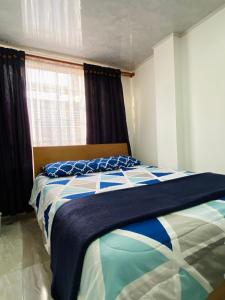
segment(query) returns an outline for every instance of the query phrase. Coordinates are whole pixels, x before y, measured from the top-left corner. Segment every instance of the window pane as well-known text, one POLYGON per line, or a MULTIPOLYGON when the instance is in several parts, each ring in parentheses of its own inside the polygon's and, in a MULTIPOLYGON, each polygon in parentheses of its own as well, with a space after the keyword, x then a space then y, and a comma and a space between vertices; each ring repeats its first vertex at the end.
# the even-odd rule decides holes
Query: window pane
POLYGON ((31 128, 32 140, 34 146, 45 146, 66 145, 85 144, 86 140, 86 118, 85 107, 84 84, 84 75, 82 70, 66 66, 62 64, 54 64, 28 59, 26 62, 27 90, 28 106, 31 128))

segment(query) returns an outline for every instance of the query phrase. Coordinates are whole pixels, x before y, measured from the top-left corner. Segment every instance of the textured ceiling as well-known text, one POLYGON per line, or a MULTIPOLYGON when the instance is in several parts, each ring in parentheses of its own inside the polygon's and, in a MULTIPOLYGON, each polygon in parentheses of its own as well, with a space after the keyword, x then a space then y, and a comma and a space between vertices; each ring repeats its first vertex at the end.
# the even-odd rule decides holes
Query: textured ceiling
POLYGON ((172 32, 181 33, 224 4, 225 0, 0 0, 0 40, 19 46, 23 46, 46 50, 91 60, 106 64, 115 66, 130 70, 134 68, 152 54, 152 47, 163 38, 172 32))

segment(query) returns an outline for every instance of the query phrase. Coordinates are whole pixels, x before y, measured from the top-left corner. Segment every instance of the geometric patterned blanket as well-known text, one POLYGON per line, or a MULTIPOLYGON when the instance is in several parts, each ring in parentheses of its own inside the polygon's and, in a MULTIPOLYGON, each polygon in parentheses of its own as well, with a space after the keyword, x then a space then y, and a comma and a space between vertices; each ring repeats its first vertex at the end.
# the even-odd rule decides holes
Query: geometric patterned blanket
MULTIPOLYGON (((205 300, 210 292, 224 281, 225 267, 225 199, 217 199, 213 201, 161 217, 132 224, 113 231, 94 241, 89 247, 86 253, 84 263, 78 300, 94 299, 105 300, 121 299, 182 300, 205 300)), ((142 185, 159 183, 163 181, 190 175, 186 172, 180 172, 141 165, 136 167, 107 172, 89 174, 85 176, 77 176, 51 179, 42 175, 38 176, 35 181, 30 203, 36 210, 38 221, 44 233, 46 240, 46 248, 50 250, 50 239, 51 227, 54 215, 59 207, 65 202, 96 193, 142 185)))

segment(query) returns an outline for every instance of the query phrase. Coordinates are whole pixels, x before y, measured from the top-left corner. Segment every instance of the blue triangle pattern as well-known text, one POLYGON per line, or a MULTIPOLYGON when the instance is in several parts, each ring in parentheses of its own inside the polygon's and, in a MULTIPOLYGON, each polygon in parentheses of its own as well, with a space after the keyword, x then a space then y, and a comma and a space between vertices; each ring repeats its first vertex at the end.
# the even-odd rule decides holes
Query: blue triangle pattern
POLYGON ((87 192, 85 193, 80 193, 76 194, 68 195, 62 198, 67 199, 73 200, 86 197, 90 195, 95 194, 95 192, 87 192))
POLYGON ((103 189, 109 187, 120 185, 122 185, 122 183, 107 182, 100 182, 100 189, 103 189))
POLYGON ((136 169, 138 168, 132 167, 124 167, 120 168, 124 171, 127 171, 136 169))
POLYGON ((139 182, 136 183, 141 184, 151 185, 160 183, 161 182, 157 179, 152 179, 154 180, 150 180, 139 182))
POLYGON ((152 172, 152 174, 158 177, 166 176, 174 173, 171 172, 164 172, 166 173, 161 172, 157 173, 159 172, 152 172))
POLYGON ((55 184, 65 185, 71 180, 66 179, 68 180, 62 180, 50 182, 49 181, 48 185, 55 184))
POLYGON ((146 236, 155 240, 163 244, 172 250, 172 245, 170 237, 167 232, 163 225, 162 226, 161 222, 156 218, 148 220, 142 222, 134 223, 123 227, 120 229, 126 230, 140 234, 146 236))
POLYGON ((114 172, 116 173, 111 173, 105 174, 103 175, 116 176, 123 176, 125 175, 121 172, 114 172))
POLYGON ((91 174, 78 174, 80 175, 75 175, 76 178, 85 177, 92 177, 95 175, 91 174))
POLYGON ((52 204, 53 203, 49 204, 45 211, 44 212, 44 216, 45 224, 44 227, 45 225, 45 230, 48 237, 48 230, 49 218, 49 214, 52 204))

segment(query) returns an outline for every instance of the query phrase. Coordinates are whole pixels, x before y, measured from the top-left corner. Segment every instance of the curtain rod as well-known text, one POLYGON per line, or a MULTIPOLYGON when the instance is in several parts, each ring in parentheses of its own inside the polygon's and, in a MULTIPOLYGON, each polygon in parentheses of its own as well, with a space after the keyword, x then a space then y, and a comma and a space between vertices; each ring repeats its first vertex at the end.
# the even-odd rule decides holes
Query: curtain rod
MULTIPOLYGON (((81 63, 70 62, 65 60, 56 59, 43 56, 36 55, 32 54, 25 54, 27 58, 28 57, 33 58, 40 59, 48 61, 56 62, 66 64, 71 65, 75 67, 83 69, 83 64, 81 63)), ((123 76, 132 78, 135 74, 134 72, 121 71, 121 75, 123 76)))

